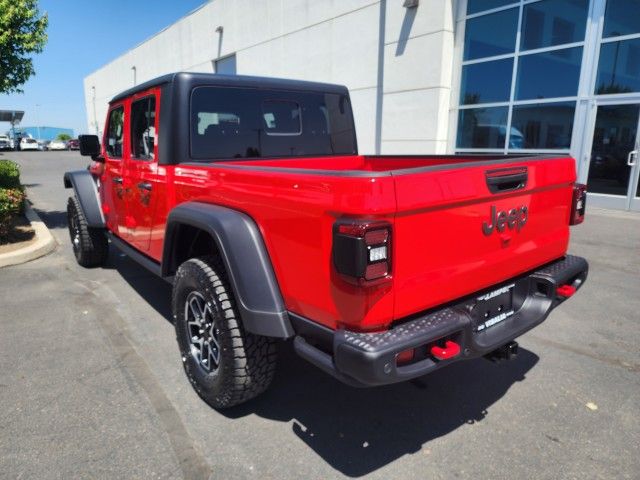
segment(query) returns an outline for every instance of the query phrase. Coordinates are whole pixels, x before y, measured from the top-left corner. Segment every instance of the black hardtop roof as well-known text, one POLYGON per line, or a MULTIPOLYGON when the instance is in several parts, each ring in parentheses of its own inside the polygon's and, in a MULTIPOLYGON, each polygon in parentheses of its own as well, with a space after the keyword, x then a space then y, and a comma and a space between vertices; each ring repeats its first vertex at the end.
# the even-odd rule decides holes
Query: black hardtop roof
POLYGON ((209 85, 213 86, 242 87, 320 92, 344 94, 348 93, 347 87, 341 85, 297 80, 239 75, 227 75, 208 73, 177 72, 158 77, 128 89, 113 97, 110 103, 118 101, 153 87, 171 83, 182 83, 197 86, 209 85))

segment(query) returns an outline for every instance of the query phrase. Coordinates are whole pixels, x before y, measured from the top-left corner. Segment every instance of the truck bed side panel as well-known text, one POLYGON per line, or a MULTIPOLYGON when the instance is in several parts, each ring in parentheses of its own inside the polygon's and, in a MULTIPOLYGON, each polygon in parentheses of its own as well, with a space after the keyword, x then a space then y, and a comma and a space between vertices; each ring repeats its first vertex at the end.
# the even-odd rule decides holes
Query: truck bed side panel
MULTIPOLYGON (((191 201, 210 203, 239 210, 252 217, 261 230, 287 309, 331 328, 349 324, 353 329, 379 328, 390 323, 393 317, 393 293, 390 285, 364 290, 344 281, 335 271, 332 264, 333 223, 342 215, 375 217, 380 220, 392 221, 396 206, 393 177, 389 176, 378 178, 325 175, 295 174, 257 170, 218 168, 211 166, 185 165, 167 168, 175 186, 175 204, 191 201)), ((164 231, 166 220, 165 216, 156 219, 154 231, 159 233, 164 231)), ((161 252, 157 251, 153 255, 159 258, 161 252)))

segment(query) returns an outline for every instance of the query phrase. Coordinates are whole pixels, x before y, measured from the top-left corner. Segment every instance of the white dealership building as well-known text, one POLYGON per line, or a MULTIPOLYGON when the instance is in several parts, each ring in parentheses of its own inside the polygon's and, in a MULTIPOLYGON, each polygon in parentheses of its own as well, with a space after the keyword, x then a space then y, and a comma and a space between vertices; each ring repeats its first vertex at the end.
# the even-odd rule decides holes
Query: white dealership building
POLYGON ((84 81, 88 131, 101 133, 109 101, 117 93, 155 77, 174 71, 214 72, 290 78, 344 84, 349 88, 353 105, 360 152, 373 154, 518 153, 572 154, 577 160, 580 180, 589 184, 591 204, 640 211, 638 148, 640 109, 640 0, 212 0, 86 77, 84 81))

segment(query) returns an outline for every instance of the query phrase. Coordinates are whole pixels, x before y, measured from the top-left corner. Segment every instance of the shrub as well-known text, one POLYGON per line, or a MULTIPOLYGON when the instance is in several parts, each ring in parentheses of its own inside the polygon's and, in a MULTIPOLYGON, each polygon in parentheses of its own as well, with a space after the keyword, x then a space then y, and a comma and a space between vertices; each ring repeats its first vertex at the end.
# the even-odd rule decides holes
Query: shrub
POLYGON ((0 188, 20 188, 20 173, 19 166, 15 162, 8 160, 0 160, 0 188))
POLYGON ((10 228, 13 217, 22 212, 25 195, 24 190, 20 183, 19 174, 19 168, 16 163, 8 160, 0 160, 0 240, 4 240, 7 235, 10 228))

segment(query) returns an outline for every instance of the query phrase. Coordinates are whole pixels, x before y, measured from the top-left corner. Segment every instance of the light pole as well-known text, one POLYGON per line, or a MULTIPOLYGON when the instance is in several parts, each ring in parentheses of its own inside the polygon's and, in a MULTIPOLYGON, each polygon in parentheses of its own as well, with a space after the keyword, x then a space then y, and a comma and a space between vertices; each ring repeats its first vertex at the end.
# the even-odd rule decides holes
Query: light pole
POLYGON ((96 90, 95 86, 91 86, 92 92, 92 96, 93 110, 94 124, 95 132, 99 137, 99 128, 97 120, 96 105, 96 90))
MULTIPOLYGON (((215 30, 215 32, 219 34, 218 43, 217 55, 216 58, 219 59, 221 55, 222 49, 223 34, 224 30, 223 26, 218 26, 215 30)), ((214 68, 214 70, 218 70, 216 69, 214 68)), ((214 64, 215 66, 215 61, 214 64)), ((216 73, 218 72, 213 72, 216 73)))
POLYGON ((137 71, 136 66, 132 66, 131 69, 133 72, 133 86, 137 85, 136 84, 136 75, 137 71))

